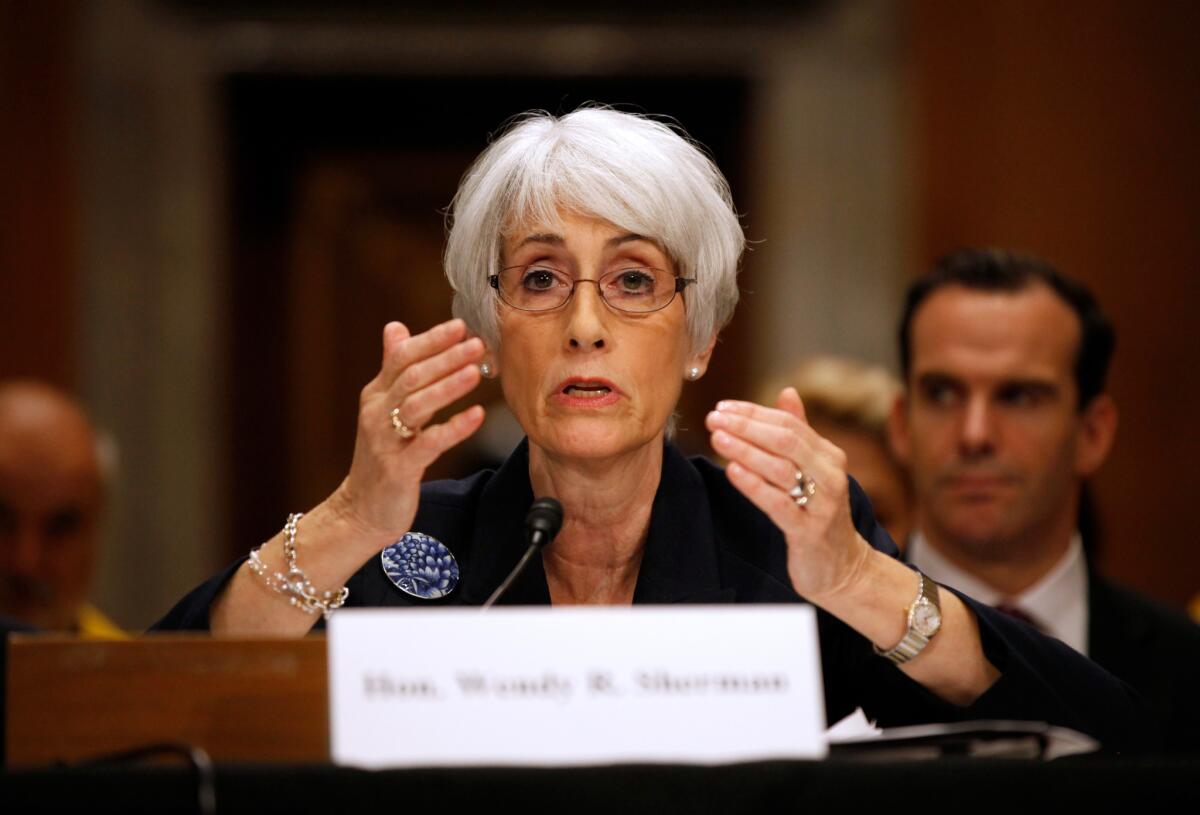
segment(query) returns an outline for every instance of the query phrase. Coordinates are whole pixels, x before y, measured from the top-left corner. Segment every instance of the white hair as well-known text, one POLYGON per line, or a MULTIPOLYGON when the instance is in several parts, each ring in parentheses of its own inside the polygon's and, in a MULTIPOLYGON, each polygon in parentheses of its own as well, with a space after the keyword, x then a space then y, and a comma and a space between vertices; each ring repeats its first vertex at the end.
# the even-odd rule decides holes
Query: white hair
POLYGON ((745 239, 725 178, 709 157, 679 129, 646 116, 590 106, 558 118, 540 110, 518 116, 467 170, 447 214, 448 236, 443 265, 454 292, 454 313, 493 348, 498 347, 497 304, 487 278, 499 271, 505 231, 529 222, 550 226, 558 224, 560 208, 595 217, 658 242, 676 264, 676 274, 698 281, 685 291, 687 322, 693 352, 701 350, 730 319, 738 299, 736 280, 745 239))

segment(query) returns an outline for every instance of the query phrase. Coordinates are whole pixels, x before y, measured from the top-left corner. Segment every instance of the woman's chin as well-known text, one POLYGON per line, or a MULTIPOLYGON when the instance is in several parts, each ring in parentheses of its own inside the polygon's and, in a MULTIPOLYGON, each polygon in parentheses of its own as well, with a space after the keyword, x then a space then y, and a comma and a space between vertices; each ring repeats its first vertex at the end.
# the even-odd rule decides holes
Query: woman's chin
POLYGON ((600 459, 623 455, 662 438, 663 428, 648 428, 632 425, 626 416, 623 420, 617 420, 613 417, 593 416, 589 417, 558 417, 545 434, 530 433, 531 442, 555 456, 583 459, 600 459))

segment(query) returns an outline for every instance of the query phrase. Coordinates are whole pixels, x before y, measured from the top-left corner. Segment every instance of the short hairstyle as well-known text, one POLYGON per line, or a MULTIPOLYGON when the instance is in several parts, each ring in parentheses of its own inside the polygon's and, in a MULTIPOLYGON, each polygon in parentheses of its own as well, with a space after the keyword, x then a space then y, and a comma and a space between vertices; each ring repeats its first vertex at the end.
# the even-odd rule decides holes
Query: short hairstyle
POLYGON ((1078 394, 1078 408, 1082 409, 1105 390, 1108 368, 1115 348, 1116 338, 1114 327, 1091 292, 1081 283, 1064 275, 1048 262, 1037 258, 999 249, 963 248, 941 258, 930 273, 914 282, 908 290, 898 333, 901 370, 907 382, 911 364, 911 325, 920 306, 935 291, 950 286, 958 286, 977 291, 1015 293, 1037 283, 1046 285, 1070 307, 1080 321, 1081 337, 1074 364, 1074 373, 1078 394))
POLYGON ((850 429, 861 431, 879 440, 888 449, 887 432, 888 418, 893 405, 902 390, 902 384, 885 368, 848 358, 824 355, 818 355, 806 359, 784 376, 768 385, 759 395, 758 400, 764 404, 773 404, 780 390, 789 385, 795 387, 804 405, 806 414, 811 419, 823 419, 850 429))
POLYGON ((541 110, 516 116, 465 173, 447 214, 448 235, 444 258, 445 271, 455 293, 453 311, 492 346, 499 344, 497 303, 487 279, 499 270, 504 234, 522 223, 558 224, 560 207, 598 218, 658 242, 676 265, 676 274, 698 281, 685 292, 688 331, 693 349, 700 349, 729 321, 738 300, 736 277, 746 241, 725 178, 706 153, 677 126, 646 116, 599 107, 585 107, 559 118, 541 110))

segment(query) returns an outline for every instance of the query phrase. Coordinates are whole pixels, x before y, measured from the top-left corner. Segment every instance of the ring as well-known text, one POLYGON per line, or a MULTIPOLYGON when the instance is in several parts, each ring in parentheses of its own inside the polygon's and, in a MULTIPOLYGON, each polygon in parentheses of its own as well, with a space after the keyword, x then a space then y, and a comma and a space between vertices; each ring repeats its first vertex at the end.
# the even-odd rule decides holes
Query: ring
POLYGON ((797 470, 795 476, 795 486, 788 492, 798 507, 805 507, 808 503, 811 497, 815 495, 817 487, 816 482, 801 471, 797 470))
POLYGON ((410 427, 404 423, 400 416, 400 407, 395 407, 390 413, 390 418, 392 426, 401 439, 408 440, 414 438, 419 431, 419 428, 414 428, 410 427))

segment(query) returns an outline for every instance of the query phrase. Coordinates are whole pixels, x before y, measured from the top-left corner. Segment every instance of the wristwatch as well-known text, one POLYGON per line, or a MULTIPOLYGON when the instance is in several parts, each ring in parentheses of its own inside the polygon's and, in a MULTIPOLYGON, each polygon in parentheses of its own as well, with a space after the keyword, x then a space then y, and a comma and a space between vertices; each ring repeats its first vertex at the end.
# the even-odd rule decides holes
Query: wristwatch
POLYGON ((920 583, 916 599, 906 610, 907 630, 900 642, 894 647, 886 651, 874 646, 875 653, 890 660, 897 665, 903 664, 915 658, 928 644, 941 627, 942 619, 939 602, 938 584, 919 571, 920 583))

